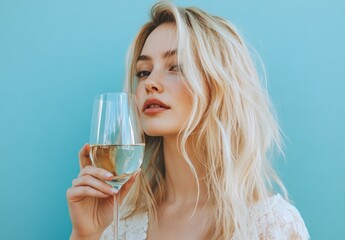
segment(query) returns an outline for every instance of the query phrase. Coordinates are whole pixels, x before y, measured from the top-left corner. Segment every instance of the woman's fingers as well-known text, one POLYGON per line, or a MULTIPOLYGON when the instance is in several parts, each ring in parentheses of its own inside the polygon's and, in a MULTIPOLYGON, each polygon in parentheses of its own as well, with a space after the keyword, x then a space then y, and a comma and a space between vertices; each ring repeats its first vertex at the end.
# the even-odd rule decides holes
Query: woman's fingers
POLYGON ((68 189, 66 195, 70 202, 77 202, 85 198, 86 197, 105 198, 107 198, 111 196, 111 195, 106 194, 91 187, 87 186, 80 186, 78 187, 72 187, 68 189))
POLYGON ((85 197, 96 197, 98 196, 103 197, 107 196, 108 197, 114 195, 117 191, 105 182, 103 181, 109 181, 112 179, 113 175, 107 171, 103 169, 95 167, 91 165, 88 165, 82 168, 77 178, 72 181, 72 189, 76 189, 76 198, 85 197))
MULTIPOLYGON (((77 179, 73 180, 72 187, 68 189, 67 194, 70 199, 77 199, 77 201, 85 197, 106 198, 116 194, 117 190, 103 181, 109 181, 113 179, 113 174, 101 168, 93 167, 91 161, 89 151, 90 153, 90 144, 85 144, 79 152, 79 161, 81 170, 79 174, 77 179)), ((121 200, 127 195, 140 172, 140 168, 121 188, 120 192, 121 200)))
POLYGON ((88 144, 86 144, 80 149, 79 154, 79 159, 80 169, 81 169, 87 166, 87 165, 91 165, 92 163, 89 155, 90 149, 90 145, 88 144))
POLYGON ((104 169, 95 167, 91 165, 88 165, 81 169, 81 170, 78 176, 79 177, 86 175, 91 175, 94 177, 104 181, 108 181, 112 180, 113 174, 104 169))
POLYGON ((82 187, 87 186, 92 188, 105 194, 112 195, 116 193, 116 189, 115 191, 114 188, 108 184, 100 180, 89 175, 84 175, 82 176, 77 178, 72 181, 72 186, 75 187, 82 187))
POLYGON ((107 198, 113 196, 117 191, 112 187, 103 181, 91 175, 82 175, 72 181, 72 187, 68 189, 67 194, 67 198, 72 202, 77 202, 87 197, 103 198, 107 198))

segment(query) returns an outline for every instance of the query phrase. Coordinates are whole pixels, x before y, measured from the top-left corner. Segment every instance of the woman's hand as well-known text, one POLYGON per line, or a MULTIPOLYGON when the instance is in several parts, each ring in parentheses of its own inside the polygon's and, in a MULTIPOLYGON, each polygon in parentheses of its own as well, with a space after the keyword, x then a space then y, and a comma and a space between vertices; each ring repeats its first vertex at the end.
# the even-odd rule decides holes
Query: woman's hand
MULTIPOLYGON (((87 143, 79 152, 79 161, 81 170, 77 178, 73 180, 72 187, 68 189, 66 193, 72 226, 72 230, 71 239, 98 239, 107 226, 109 226, 113 219, 113 200, 117 190, 103 181, 112 180, 113 175, 106 170, 92 166, 92 165, 89 155, 90 147, 87 143)), ((139 172, 137 172, 124 184, 120 191, 121 201, 126 196, 139 172)))

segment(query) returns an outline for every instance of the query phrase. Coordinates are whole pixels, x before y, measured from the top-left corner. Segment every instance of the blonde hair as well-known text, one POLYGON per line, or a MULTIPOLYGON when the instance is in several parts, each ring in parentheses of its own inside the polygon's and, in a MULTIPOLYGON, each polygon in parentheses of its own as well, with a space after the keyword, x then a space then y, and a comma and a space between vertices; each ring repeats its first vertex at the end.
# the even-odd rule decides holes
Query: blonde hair
MULTIPOLYGON (((125 89, 135 93, 136 85, 136 63, 144 45, 146 39, 153 30, 160 25, 166 23, 175 24, 178 40, 178 60, 181 66, 183 76, 190 91, 193 99, 192 111, 184 127, 179 136, 179 149, 185 160, 189 165, 198 184, 198 177, 186 149, 187 142, 192 141, 199 159, 206 168, 205 182, 207 187, 208 201, 213 208, 213 226, 209 228, 208 239, 247 239, 252 229, 249 208, 255 203, 268 197, 272 190, 273 182, 277 184, 286 197, 286 190, 270 165, 269 158, 272 149, 282 150, 282 146, 279 127, 275 119, 266 89, 261 82, 248 49, 234 26, 227 21, 219 17, 211 16, 197 8, 191 7, 184 8, 178 7, 169 2, 162 1, 155 4, 151 10, 151 21, 144 25, 134 40, 129 52, 127 78, 125 89)), ((127 198, 127 203, 134 208, 127 217, 142 211, 148 211, 150 216, 157 216, 157 204, 164 200, 165 193, 164 186, 164 160, 161 137, 146 136, 146 146, 144 163, 140 178, 127 198)))

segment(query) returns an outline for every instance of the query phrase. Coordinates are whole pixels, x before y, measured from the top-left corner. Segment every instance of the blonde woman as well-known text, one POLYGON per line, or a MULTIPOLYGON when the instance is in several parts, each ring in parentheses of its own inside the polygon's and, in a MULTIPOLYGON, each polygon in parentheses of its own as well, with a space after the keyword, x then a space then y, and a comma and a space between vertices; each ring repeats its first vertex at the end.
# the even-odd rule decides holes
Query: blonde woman
MULTIPOLYGON (((129 56, 126 90, 136 94, 146 141, 145 157, 141 172, 130 179, 121 190, 121 197, 127 195, 123 202, 120 226, 121 239, 133 240, 182 239, 241 239, 308 239, 309 235, 301 216, 295 208, 287 202, 285 189, 271 167, 268 158, 273 149, 281 150, 281 144, 279 128, 272 112, 267 93, 261 82, 245 43, 234 27, 224 19, 210 15, 196 8, 179 8, 169 2, 159 2, 151 9, 151 21, 143 26, 132 44, 129 56), (273 192, 272 187, 273 182, 279 185, 285 198, 273 192)), ((89 158, 89 146, 85 145, 80 152, 80 174, 67 192, 70 214, 73 225, 71 239, 111 239, 112 203, 114 192, 104 181, 112 177, 104 170, 93 167, 89 158)))

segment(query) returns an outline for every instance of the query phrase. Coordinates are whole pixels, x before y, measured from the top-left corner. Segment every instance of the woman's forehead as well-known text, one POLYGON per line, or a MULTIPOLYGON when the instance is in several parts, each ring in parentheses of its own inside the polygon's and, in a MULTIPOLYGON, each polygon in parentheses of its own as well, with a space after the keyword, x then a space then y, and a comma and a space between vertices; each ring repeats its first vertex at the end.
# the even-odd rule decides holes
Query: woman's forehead
POLYGON ((176 50, 177 48, 178 43, 176 31, 176 28, 174 24, 162 24, 155 29, 151 33, 147 38, 144 45, 142 50, 141 55, 150 55, 153 53, 164 53, 170 51, 176 50))

